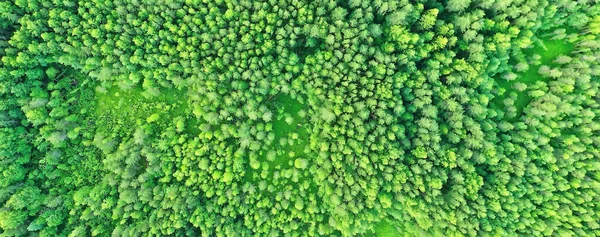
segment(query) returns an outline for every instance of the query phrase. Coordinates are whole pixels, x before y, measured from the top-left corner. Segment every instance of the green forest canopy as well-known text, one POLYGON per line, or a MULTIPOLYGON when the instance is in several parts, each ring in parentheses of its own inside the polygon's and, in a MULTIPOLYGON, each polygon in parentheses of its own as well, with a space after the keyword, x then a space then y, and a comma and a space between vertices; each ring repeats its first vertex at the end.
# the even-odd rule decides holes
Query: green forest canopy
POLYGON ((271 0, 101 1, 0 0, 0 236, 479 236, 600 236, 600 6, 595 1, 501 0, 364 0, 334 1, 271 0))

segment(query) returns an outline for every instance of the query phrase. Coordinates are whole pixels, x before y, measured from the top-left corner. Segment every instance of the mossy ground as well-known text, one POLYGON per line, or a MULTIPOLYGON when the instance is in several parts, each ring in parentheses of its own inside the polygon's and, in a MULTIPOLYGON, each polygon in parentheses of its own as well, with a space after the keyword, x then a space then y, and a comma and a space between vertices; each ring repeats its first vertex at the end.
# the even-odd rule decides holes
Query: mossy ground
MULTIPOLYGON (((544 65, 552 67, 557 65, 554 61, 559 55, 567 55, 574 49, 574 44, 566 40, 556 40, 549 38, 543 38, 534 43, 534 47, 523 50, 524 57, 513 61, 528 61, 536 54, 540 56, 539 63, 535 64, 530 64, 528 70, 518 74, 518 77, 512 81, 508 81, 504 79, 496 79, 500 87, 506 90, 504 93, 496 97, 492 102, 492 107, 500 109, 505 108, 504 99, 509 98, 509 94, 514 91, 513 86, 516 83, 523 83, 527 85, 531 85, 538 81, 548 82, 551 78, 547 77, 542 77, 539 72, 540 67, 544 65)), ((524 109, 531 100, 526 91, 521 92, 517 92, 517 98, 514 102, 516 109, 516 116, 508 119, 510 121, 517 121, 523 113, 524 109)))

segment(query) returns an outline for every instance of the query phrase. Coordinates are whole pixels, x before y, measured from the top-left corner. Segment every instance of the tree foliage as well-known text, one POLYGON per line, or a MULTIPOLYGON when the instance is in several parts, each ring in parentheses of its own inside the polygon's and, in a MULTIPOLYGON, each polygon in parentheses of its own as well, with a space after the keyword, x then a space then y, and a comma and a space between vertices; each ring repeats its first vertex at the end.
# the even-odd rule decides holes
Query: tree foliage
POLYGON ((461 0, 437 1, 362 0, 340 1, 251 1, 245 0, 193 1, 0 1, 0 234, 6 236, 369 236, 391 233, 406 236, 600 236, 600 96, 600 6, 591 1, 483 1, 461 0))

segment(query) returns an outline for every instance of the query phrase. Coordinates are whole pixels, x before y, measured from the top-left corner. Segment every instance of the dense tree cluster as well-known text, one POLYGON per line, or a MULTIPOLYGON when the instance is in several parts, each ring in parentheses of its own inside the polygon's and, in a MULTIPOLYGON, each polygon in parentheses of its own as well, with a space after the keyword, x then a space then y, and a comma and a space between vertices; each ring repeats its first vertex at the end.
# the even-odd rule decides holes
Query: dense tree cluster
POLYGON ((268 0, 102 1, 0 0, 0 236, 139 236, 160 235, 191 236, 483 236, 600 236, 600 6, 593 1, 496 0, 362 0, 336 1, 268 0))

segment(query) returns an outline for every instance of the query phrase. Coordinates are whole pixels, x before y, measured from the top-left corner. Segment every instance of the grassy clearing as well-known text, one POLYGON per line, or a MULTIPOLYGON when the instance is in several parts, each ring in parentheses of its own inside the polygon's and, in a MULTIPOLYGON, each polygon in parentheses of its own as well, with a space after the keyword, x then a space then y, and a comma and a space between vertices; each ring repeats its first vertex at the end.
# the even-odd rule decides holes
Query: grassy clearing
MULTIPOLYGON (((280 165, 283 167, 292 167, 294 159, 290 155, 292 152, 294 157, 301 158, 305 158, 306 153, 304 150, 307 144, 308 138, 308 134, 306 128, 306 118, 301 116, 301 113, 306 113, 306 105, 303 104, 287 95, 280 95, 277 99, 275 105, 278 109, 278 113, 279 115, 273 125, 273 129, 275 136, 275 140, 280 141, 283 137, 288 141, 286 145, 277 144, 270 149, 283 149, 279 153, 276 159, 272 162, 274 166, 280 165), (285 120, 290 118, 292 118, 291 122, 285 120)), ((263 161, 266 161, 266 156, 262 157, 263 161)))
POLYGON ((574 49, 574 44, 565 40, 542 39, 536 42, 534 47, 527 49, 523 51, 525 57, 515 61, 527 61, 536 54, 540 56, 539 63, 537 64, 530 64, 529 69, 524 72, 520 73, 516 79, 512 81, 508 81, 504 79, 498 79, 497 82, 501 88, 502 88, 506 91, 494 99, 492 105, 496 108, 505 108, 503 101, 507 98, 509 98, 509 94, 513 91, 517 92, 517 96, 514 102, 516 109, 516 116, 508 119, 510 121, 517 121, 523 113, 523 110, 531 100, 531 98, 527 96, 527 91, 519 92, 514 90, 513 87, 516 83, 523 83, 527 85, 531 85, 538 81, 548 82, 550 78, 541 76, 538 72, 541 66, 546 65, 551 67, 558 66, 554 61, 559 55, 567 55, 574 49))
MULTIPOLYGON (((287 169, 294 169, 296 165, 296 161, 300 159, 307 159, 306 149, 308 140, 307 119, 303 114, 306 113, 306 105, 299 100, 293 98, 289 95, 279 95, 269 103, 269 107, 276 112, 276 118, 273 123, 272 131, 274 135, 274 142, 268 146, 263 147, 259 152, 258 161, 262 164, 260 169, 247 168, 245 180, 254 183, 259 180, 264 180, 270 183, 274 183, 275 172, 287 169), (264 165, 269 167, 267 179, 256 177, 259 177, 264 165)), ((275 184, 283 184, 287 182, 280 179, 275 184)))
POLYGON ((185 119, 186 129, 193 130, 195 127, 193 120, 188 114, 187 97, 184 92, 176 89, 163 89, 159 95, 152 97, 145 96, 145 90, 139 85, 127 90, 123 90, 116 86, 107 88, 101 87, 96 87, 96 114, 101 118, 100 121, 107 123, 106 126, 117 126, 132 127, 140 123, 155 122, 163 124, 171 124, 175 118, 180 116, 185 119))

